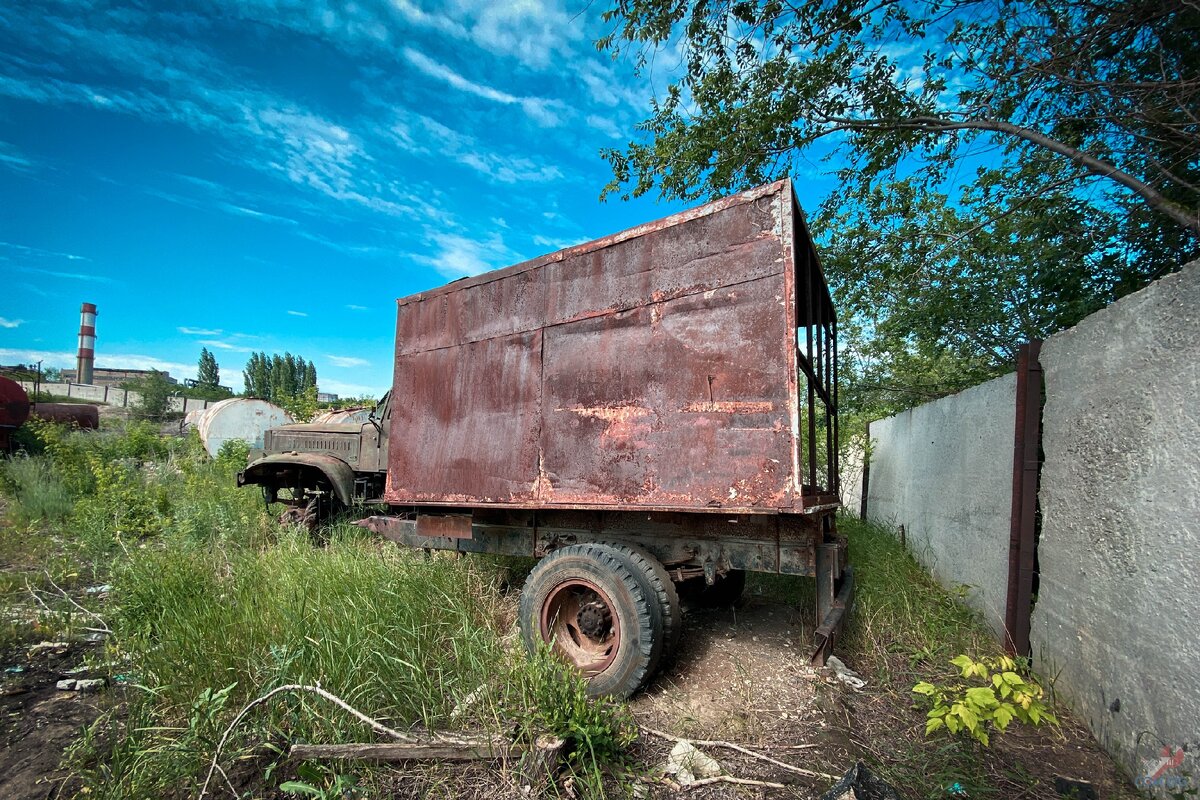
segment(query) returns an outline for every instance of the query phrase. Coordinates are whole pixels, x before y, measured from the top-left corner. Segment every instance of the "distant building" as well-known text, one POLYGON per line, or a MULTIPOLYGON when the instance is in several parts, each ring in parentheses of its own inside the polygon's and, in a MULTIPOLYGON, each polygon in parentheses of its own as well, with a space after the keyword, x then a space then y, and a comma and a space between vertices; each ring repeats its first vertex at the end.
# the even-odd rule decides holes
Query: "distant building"
POLYGON ((318 392, 316 398, 317 402, 324 403, 337 401, 339 398, 338 393, 318 392))
MULTIPOLYGON (((149 376, 155 372, 164 375, 169 383, 178 384, 177 380, 171 377, 167 372, 152 370, 122 369, 113 369, 94 367, 92 385, 101 386, 115 386, 149 376)), ((74 369, 62 369, 61 374, 63 382, 78 383, 78 371, 74 369)))

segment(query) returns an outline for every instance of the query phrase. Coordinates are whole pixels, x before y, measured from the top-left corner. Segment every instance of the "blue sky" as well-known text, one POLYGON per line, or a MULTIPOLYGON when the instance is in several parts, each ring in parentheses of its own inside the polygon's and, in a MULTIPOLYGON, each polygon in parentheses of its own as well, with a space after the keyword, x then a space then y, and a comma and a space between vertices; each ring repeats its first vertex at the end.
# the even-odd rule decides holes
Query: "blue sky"
MULTIPOLYGON (((240 371, 250 350, 299 353, 316 363, 323 391, 379 394, 390 384, 395 299, 460 277, 524 260, 677 211, 678 204, 597 199, 610 173, 597 151, 629 140, 672 63, 664 56, 654 79, 634 77, 631 65, 597 53, 591 42, 606 32, 600 5, 587 2, 452 0, 446 3, 253 0, 227 5, 62 3, 47 0, 0 4, 0 364, 43 359, 50 365, 73 366, 80 302, 98 304, 97 367, 166 368, 177 378, 193 377, 201 346, 215 352, 224 382, 241 391, 240 371)), ((821 181, 798 187, 801 205, 813 211, 829 186, 821 181)))

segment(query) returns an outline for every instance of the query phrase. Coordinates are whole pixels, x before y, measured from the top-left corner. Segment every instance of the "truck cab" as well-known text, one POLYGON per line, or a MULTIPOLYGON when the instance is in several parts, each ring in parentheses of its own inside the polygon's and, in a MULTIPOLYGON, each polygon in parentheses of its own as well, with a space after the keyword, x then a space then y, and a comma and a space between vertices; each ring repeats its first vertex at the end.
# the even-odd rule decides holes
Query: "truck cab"
POLYGON ((285 516, 313 527, 322 519, 343 508, 356 504, 377 502, 383 494, 386 478, 390 416, 390 391, 376 405, 364 421, 346 422, 335 421, 292 424, 269 429, 265 434, 263 449, 251 451, 247 467, 238 474, 238 486, 254 484, 261 486, 266 501, 283 503, 291 507, 285 516))

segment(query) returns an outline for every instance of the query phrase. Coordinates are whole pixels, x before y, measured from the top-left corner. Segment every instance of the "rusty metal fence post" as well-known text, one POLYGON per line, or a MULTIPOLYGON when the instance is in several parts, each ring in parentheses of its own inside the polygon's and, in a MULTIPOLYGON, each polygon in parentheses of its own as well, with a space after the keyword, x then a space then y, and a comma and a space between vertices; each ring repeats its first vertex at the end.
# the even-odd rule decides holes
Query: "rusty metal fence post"
POLYGON ((1007 633, 1005 645, 1010 654, 1026 656, 1030 654, 1030 621, 1036 560, 1037 493, 1040 464, 1041 411, 1043 398, 1042 383, 1042 368, 1038 359, 1042 342, 1036 339, 1020 347, 1016 375, 1015 426, 1008 582, 1005 624, 1007 633))

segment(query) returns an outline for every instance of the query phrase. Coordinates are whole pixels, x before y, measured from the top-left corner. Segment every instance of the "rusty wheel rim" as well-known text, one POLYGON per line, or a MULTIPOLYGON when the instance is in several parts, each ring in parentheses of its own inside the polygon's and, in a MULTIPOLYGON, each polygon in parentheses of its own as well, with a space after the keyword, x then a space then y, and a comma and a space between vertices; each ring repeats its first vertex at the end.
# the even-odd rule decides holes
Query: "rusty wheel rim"
POLYGON ((609 667, 616 657, 621 639, 620 623, 612 602, 601 589, 589 581, 581 579, 572 579, 556 586, 543 601, 540 616, 541 637, 553 646, 556 651, 586 676, 599 674, 609 667))

